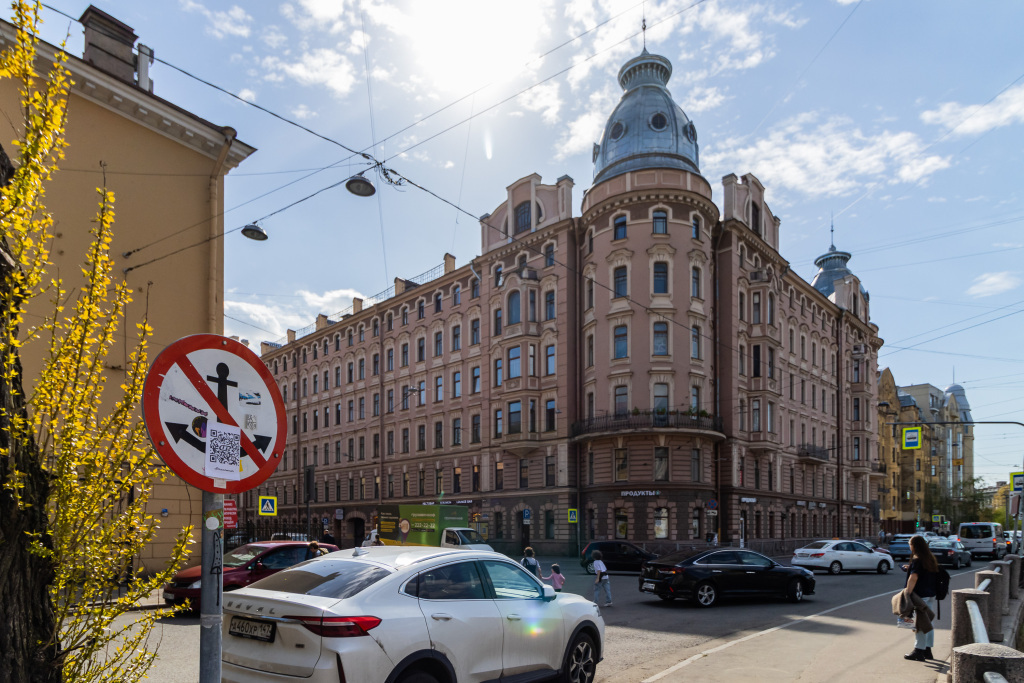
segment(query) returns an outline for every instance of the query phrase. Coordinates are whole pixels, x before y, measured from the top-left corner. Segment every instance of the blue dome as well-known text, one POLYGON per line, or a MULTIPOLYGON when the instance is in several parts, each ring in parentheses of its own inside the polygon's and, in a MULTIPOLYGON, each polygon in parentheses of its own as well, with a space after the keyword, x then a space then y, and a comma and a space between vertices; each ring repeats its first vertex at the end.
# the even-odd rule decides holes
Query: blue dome
POLYGON ((621 174, 647 168, 672 168, 699 173, 697 135, 694 125, 673 99, 666 86, 672 72, 671 62, 664 57, 650 54, 645 49, 642 54, 626 63, 619 72, 618 81, 625 92, 608 120, 600 144, 594 145, 595 184, 621 174))

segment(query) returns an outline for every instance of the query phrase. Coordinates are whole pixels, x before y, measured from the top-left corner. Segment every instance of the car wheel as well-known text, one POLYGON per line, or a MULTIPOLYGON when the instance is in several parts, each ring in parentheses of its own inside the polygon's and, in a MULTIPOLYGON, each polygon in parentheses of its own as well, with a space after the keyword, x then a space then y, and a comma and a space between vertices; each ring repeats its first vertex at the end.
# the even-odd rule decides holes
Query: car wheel
POLYGON ((832 562, 829 566, 828 570, 830 574, 834 575, 838 575, 842 570, 842 565, 838 560, 832 562))
POLYGON ((878 563, 877 572, 879 574, 887 574, 891 567, 889 563, 883 560, 878 563))
POLYGON ((791 602, 798 603, 802 601, 804 596, 803 587, 803 582, 799 579, 793 579, 790 583, 787 592, 788 597, 791 602))
POLYGON ((675 595, 665 594, 659 594, 658 597, 662 600, 666 602, 670 602, 674 600, 675 600, 676 596, 675 595))
POLYGON ((697 585, 694 591, 694 598, 699 606, 706 608, 712 607, 717 601, 718 596, 716 587, 710 582, 706 581, 697 585))
POLYGON ((567 653, 565 663, 563 667, 562 683, 592 683, 596 674, 596 663, 594 641, 587 633, 580 633, 574 640, 567 653))
POLYGON ((431 674, 423 671, 413 671, 403 676, 399 679, 399 683, 439 683, 437 678, 431 674))
POLYGON ((961 566, 961 562, 959 557, 958 557, 953 560, 952 567, 954 570, 958 570, 961 566))
POLYGON ((591 559, 586 565, 586 572, 591 575, 595 575, 594 563, 591 559))

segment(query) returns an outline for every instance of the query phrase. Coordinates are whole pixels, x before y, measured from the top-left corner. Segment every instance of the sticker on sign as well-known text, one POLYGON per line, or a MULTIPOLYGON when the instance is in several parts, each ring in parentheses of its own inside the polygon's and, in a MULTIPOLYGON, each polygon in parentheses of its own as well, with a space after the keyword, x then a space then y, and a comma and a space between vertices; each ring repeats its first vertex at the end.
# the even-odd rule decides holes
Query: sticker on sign
POLYGON ((143 412, 147 429, 158 453, 167 465, 185 481, 203 490, 216 493, 237 493, 251 489, 266 480, 280 462, 286 434, 283 403, 276 383, 263 362, 247 347, 234 340, 217 335, 203 334, 184 338, 167 347, 155 360, 147 376, 143 396, 143 412))

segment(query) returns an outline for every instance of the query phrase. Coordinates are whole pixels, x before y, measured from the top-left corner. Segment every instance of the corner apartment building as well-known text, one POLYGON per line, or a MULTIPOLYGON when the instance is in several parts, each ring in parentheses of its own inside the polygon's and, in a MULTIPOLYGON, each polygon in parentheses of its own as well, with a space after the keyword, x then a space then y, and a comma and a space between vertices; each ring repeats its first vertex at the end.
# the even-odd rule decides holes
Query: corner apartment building
POLYGON ((531 544, 544 554, 571 552, 591 538, 618 538, 671 546, 718 533, 723 542, 876 532, 879 513, 871 508, 872 484, 882 480, 877 461, 876 366, 881 340, 869 314, 869 295, 847 265, 852 255, 832 248, 817 260, 820 271, 810 284, 795 274, 779 251, 781 220, 770 212, 763 185, 752 175, 724 177, 718 206, 710 183, 700 173, 696 128, 666 89, 673 68, 667 59, 644 51, 618 72, 623 94, 594 150, 595 176, 577 217, 572 212, 573 179, 563 176, 550 185, 534 174, 510 184, 496 209, 481 218, 481 254, 459 269, 448 255, 443 266, 411 280, 396 280, 394 288, 274 344, 262 345, 262 357, 278 380, 289 416, 289 440, 281 467, 262 487, 239 497, 242 519, 254 520, 257 495, 276 495, 285 520, 326 519, 343 544, 362 539, 380 503, 464 504, 470 507, 475 524, 496 548, 514 553, 531 544), (315 481, 307 498, 305 476, 315 481))
MULTIPOLYGON (((112 347, 106 371, 110 388, 122 385, 136 324, 146 319, 155 331, 150 341, 151 358, 179 338, 196 333, 223 332, 223 192, 225 175, 256 150, 237 139, 233 128, 219 126, 156 95, 149 71, 151 49, 135 43, 138 39, 132 28, 90 5, 79 19, 85 32, 84 56, 69 55, 66 66, 71 76, 66 132, 68 148, 46 190, 46 206, 55 219, 51 271, 63 275, 67 292, 79 291, 82 265, 100 200, 95 189, 104 185, 116 195, 114 234, 111 251, 115 263, 114 277, 123 277, 132 289, 133 302, 127 307, 118 335, 129 340, 112 347)), ((161 518, 161 529, 140 562, 164 565, 176 534, 182 527, 200 522, 201 496, 169 472, 168 480, 155 484, 149 512, 161 518)), ((13 117, 12 126, 21 126, 18 84, 9 78, 0 82, 0 106, 13 117)), ((41 365, 45 344, 35 343, 22 349, 27 390, 41 365)), ((37 44, 37 73, 45 76, 60 48, 42 41, 37 44)), ((52 312, 52 302, 42 296, 29 311, 28 324, 36 324, 52 312)), ((0 48, 17 39, 13 25, 0 21, 0 48)), ((109 391, 105 406, 110 407, 117 391, 109 391)))

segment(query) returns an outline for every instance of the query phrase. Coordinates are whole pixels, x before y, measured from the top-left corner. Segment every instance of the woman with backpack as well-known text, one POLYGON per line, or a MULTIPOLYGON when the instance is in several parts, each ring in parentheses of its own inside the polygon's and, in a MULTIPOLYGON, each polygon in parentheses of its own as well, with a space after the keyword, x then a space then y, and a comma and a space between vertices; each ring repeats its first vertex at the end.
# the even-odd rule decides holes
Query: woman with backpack
POLYGON ((524 550, 524 556, 521 560, 521 565, 540 579, 541 577, 541 567, 539 562, 535 557, 535 553, 533 547, 526 547, 524 550))
MULTIPOLYGON (((909 543, 912 555, 910 564, 902 567, 907 573, 907 579, 904 591, 907 594, 916 594, 930 610, 934 611, 937 603, 936 598, 939 586, 939 569, 937 561, 923 536, 916 535, 911 538, 909 543)), ((915 647, 913 651, 904 655, 905 659, 913 661, 925 661, 934 657, 931 649, 934 644, 934 628, 926 633, 919 631, 915 632, 915 647)))

